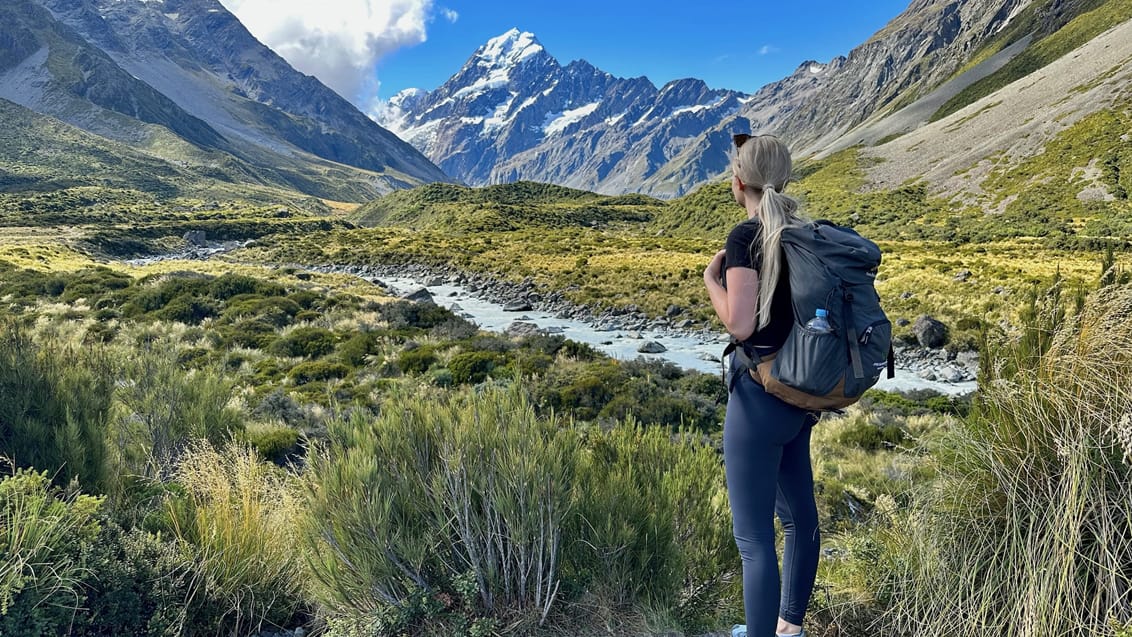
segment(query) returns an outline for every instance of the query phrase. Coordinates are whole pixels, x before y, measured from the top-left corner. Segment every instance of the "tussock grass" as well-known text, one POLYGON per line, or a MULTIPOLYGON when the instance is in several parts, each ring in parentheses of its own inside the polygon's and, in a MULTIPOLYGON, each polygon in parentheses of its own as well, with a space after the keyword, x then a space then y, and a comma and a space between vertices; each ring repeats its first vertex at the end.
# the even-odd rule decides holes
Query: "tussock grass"
POLYGON ((303 606, 301 598, 301 554, 297 549, 295 532, 300 504, 292 479, 281 469, 264 461, 254 449, 233 443, 219 449, 200 441, 187 449, 175 472, 175 481, 185 489, 186 498, 168 500, 168 513, 175 534, 197 564, 193 595, 220 602, 221 623, 231 628, 231 634, 250 634, 265 627, 290 625, 303 606))
MULTIPOLYGON (((83 574, 83 565, 76 555, 67 550, 68 544, 77 544, 82 538, 91 539, 98 531, 94 517, 103 499, 72 491, 64 492, 52 486, 48 474, 27 470, 17 470, 14 474, 0 479, 0 617, 9 613, 14 598, 26 590, 32 593, 21 598, 24 603, 61 605, 67 600, 74 606, 80 599, 78 586, 83 574)), ((0 458, 0 471, 6 474, 9 467, 7 459, 0 458)))
MULTIPOLYGON (((892 606, 887 618, 901 631, 916 635, 979 635, 990 627, 1017 635, 1109 634, 1132 619, 1132 465, 1129 460, 1132 418, 1132 329, 1132 288, 1107 288, 1095 294, 1077 317, 1044 339, 1026 339, 997 351, 997 365, 990 366, 975 413, 965 425, 952 430, 934 445, 938 478, 909 513, 893 512, 884 538, 892 557, 892 606)), ((1045 308, 1045 317, 1056 316, 1056 310, 1045 308)), ((1035 322, 1037 330, 1051 322, 1035 322)))

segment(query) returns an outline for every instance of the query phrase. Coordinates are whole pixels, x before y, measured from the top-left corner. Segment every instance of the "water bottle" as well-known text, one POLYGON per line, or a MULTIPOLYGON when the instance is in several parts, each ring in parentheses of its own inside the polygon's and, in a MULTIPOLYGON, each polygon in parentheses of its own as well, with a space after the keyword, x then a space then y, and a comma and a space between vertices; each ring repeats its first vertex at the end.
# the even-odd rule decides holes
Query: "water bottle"
POLYGON ((830 333, 833 331, 831 326, 827 319, 828 313, 826 309, 820 308, 815 311, 815 316, 805 325, 805 329, 810 332, 819 334, 830 333))

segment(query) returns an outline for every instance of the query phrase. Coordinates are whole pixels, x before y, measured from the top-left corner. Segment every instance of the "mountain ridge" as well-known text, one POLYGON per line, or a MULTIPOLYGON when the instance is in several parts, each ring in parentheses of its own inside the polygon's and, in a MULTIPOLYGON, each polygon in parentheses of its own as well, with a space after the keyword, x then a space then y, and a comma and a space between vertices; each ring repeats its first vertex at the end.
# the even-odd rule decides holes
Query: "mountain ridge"
MULTIPOLYGON (((312 77, 301 74, 251 36, 239 22, 216 0, 163 0, 156 2, 101 0, 13 0, 0 9, 0 40, 4 57, 0 64, 0 97, 107 138, 139 148, 175 164, 196 161, 217 151, 231 157, 234 163, 278 174, 295 190, 337 199, 365 200, 394 189, 451 178, 415 150, 312 77), (171 149, 147 124, 167 128, 194 148, 177 143, 171 149), (304 173, 319 175, 313 185, 304 173)), ((241 169, 230 176, 239 181, 241 169)))

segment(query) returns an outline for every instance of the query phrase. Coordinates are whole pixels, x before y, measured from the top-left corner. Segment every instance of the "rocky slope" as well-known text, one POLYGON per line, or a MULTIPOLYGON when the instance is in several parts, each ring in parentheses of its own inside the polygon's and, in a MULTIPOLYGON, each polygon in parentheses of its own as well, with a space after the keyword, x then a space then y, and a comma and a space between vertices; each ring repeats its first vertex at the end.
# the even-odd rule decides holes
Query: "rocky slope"
POLYGON ((357 200, 406 186, 451 179, 413 148, 379 126, 317 80, 299 73, 251 36, 237 20, 216 0, 8 0, 0 8, 0 97, 107 138, 133 145, 178 163, 211 165, 227 180, 241 181, 242 169, 225 170, 232 161, 270 170, 292 187, 311 194, 357 200))

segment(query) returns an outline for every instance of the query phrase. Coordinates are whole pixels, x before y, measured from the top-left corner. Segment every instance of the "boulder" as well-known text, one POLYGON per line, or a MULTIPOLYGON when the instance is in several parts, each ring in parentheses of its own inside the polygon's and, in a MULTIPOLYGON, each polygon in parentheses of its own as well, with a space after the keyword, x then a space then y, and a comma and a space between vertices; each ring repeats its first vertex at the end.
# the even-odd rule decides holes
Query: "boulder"
POLYGON ((513 321, 503 332, 510 337, 525 337, 541 333, 540 329, 536 324, 520 321, 513 321))
POLYGON ((508 312, 521 312, 532 311, 533 308, 530 302, 523 300, 512 300, 504 305, 503 311, 508 312))
POLYGON ((411 291, 402 297, 405 300, 424 303, 434 303, 434 300, 427 288, 421 287, 411 291))
POLYGON ((939 321, 927 315, 920 315, 915 321, 912 327, 912 331, 921 347, 938 348, 946 344, 948 336, 948 330, 946 325, 939 321))
POLYGON ((183 239, 192 245, 198 247, 207 247, 207 242, 206 233, 201 230, 192 230, 185 233, 184 232, 183 239))
POLYGON ((639 353, 654 354, 662 353, 667 351, 667 348, 661 344, 655 341, 646 341, 639 346, 637 350, 639 353))

